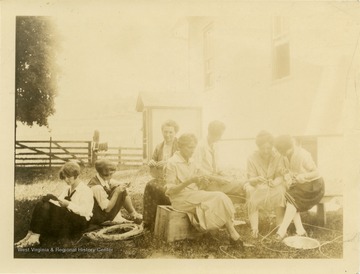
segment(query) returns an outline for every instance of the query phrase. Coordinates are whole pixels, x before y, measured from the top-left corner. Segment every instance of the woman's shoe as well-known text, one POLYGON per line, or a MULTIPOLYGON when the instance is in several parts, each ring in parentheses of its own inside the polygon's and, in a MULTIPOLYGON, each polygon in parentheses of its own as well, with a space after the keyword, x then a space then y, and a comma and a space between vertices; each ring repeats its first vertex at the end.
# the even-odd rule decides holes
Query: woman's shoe
POLYGON ((130 215, 130 220, 134 222, 136 224, 141 224, 143 220, 143 215, 135 211, 136 212, 134 212, 128 215, 130 215))
POLYGON ((278 242, 282 242, 284 238, 286 238, 288 236, 286 232, 282 237, 280 234, 276 233, 272 238, 274 241, 278 242))
POLYGON ((102 223, 102 225, 106 225, 110 226, 115 224, 132 223, 132 221, 130 220, 128 220, 122 217, 121 214, 117 214, 119 215, 116 215, 114 219, 111 221, 106 221, 102 223))
POLYGON ((258 238, 259 232, 257 229, 253 229, 251 233, 252 237, 254 238, 258 238))
POLYGON ((304 233, 300 234, 296 234, 296 236, 303 237, 308 237, 308 235, 306 231, 304 233))
POLYGON ((244 246, 243 242, 240 238, 236 240, 234 240, 230 238, 230 245, 233 247, 235 247, 239 249, 240 251, 244 251, 244 246))

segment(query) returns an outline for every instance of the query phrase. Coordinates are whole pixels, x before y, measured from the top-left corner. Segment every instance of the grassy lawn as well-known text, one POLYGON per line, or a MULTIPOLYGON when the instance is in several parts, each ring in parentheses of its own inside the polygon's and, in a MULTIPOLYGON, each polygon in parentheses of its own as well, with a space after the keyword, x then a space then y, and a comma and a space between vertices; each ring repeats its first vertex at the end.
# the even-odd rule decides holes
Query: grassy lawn
MULTIPOLYGON (((343 254, 342 232, 343 228, 343 218, 342 209, 327 213, 327 227, 321 227, 317 225, 314 213, 306 212, 302 214, 304 225, 310 237, 317 239, 322 246, 316 249, 302 250, 291 248, 282 243, 272 241, 270 237, 264 237, 275 228, 274 218, 266 214, 261 214, 259 229, 261 236, 257 239, 251 239, 245 205, 240 203, 236 208, 236 219, 244 220, 247 224, 236 227, 246 244, 245 251, 241 252, 229 246, 227 232, 220 230, 205 234, 193 240, 185 240, 168 243, 146 231, 142 234, 130 240, 109 242, 93 241, 80 236, 73 239, 61 239, 41 238, 41 245, 35 249, 21 250, 14 248, 14 258, 122 258, 131 259, 164 258, 204 259, 259 258, 342 258, 343 254)), ((58 169, 28 169, 22 168, 16 170, 15 185, 14 232, 14 243, 26 235, 29 225, 32 211, 38 199, 43 195, 48 193, 59 194, 62 187, 57 175, 58 169)), ((139 173, 135 170, 125 170, 119 172, 115 177, 120 180, 133 181, 129 189, 135 208, 142 213, 142 206, 143 190, 150 177, 144 169, 139 173)), ((88 168, 84 168, 80 178, 86 182, 95 174, 95 170, 88 168)), ((288 232, 295 233, 292 225, 288 232)))

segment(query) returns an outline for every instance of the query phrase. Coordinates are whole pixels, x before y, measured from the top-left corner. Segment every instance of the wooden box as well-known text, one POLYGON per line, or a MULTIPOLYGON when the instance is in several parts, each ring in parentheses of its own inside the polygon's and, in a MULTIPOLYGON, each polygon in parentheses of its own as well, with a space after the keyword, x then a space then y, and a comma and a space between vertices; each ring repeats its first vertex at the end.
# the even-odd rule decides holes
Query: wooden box
POLYGON ((192 239, 202 234, 194 228, 190 222, 189 218, 186 213, 173 209, 172 206, 162 205, 158 205, 157 209, 154 233, 156 237, 157 236, 167 241, 168 242, 172 242, 178 240, 188 239, 192 239))

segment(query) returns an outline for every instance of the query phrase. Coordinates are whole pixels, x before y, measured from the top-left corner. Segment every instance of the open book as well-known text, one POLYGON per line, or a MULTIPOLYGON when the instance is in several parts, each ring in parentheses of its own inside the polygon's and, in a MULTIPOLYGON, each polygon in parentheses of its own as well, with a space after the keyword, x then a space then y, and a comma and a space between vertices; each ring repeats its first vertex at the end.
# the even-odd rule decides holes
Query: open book
POLYGON ((51 199, 49 199, 49 203, 50 202, 55 205, 61 207, 60 203, 58 201, 51 199))

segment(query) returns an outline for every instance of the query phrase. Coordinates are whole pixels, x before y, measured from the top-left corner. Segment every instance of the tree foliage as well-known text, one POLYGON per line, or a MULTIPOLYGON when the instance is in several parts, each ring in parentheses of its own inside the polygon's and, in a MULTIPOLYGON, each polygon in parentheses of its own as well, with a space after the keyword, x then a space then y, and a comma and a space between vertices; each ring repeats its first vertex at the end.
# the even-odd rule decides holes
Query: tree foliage
POLYGON ((16 120, 25 124, 31 126, 35 123, 41 126, 48 126, 48 117, 55 113, 54 102, 54 98, 57 94, 57 81, 58 69, 55 62, 56 54, 58 50, 57 37, 54 25, 50 17, 30 16, 20 16, 16 18, 16 106, 15 110, 16 120))

